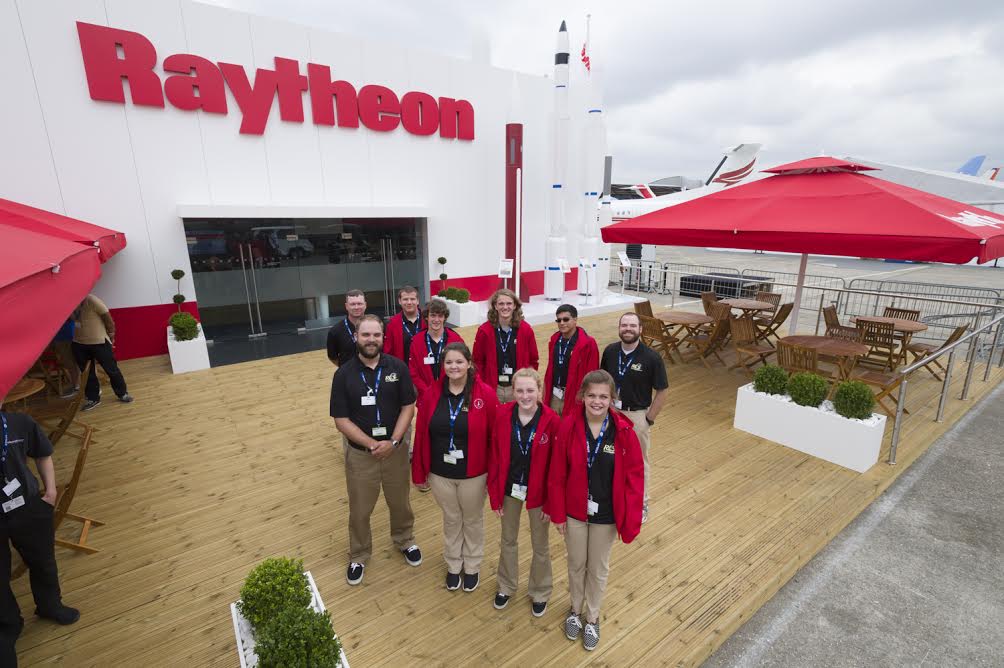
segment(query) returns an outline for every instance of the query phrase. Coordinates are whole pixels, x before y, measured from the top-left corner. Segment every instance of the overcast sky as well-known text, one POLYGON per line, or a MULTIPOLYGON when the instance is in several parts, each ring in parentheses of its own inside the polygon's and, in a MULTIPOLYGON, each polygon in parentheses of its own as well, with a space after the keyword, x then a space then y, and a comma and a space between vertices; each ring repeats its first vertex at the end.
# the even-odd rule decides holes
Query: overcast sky
POLYGON ((392 0, 347 3, 340 0, 210 0, 237 9, 465 58, 480 35, 490 41, 493 65, 536 74, 551 74, 556 30, 563 18, 568 21, 575 67, 585 34, 585 13, 592 13, 591 58, 604 86, 610 152, 614 155, 615 181, 647 181, 670 175, 706 176, 716 164, 724 147, 741 142, 764 143, 760 165, 772 165, 824 152, 952 171, 976 153, 989 155, 985 167, 1004 164, 1004 2, 997 0, 928 1, 924 0, 847 0, 835 2, 622 2, 392 0))

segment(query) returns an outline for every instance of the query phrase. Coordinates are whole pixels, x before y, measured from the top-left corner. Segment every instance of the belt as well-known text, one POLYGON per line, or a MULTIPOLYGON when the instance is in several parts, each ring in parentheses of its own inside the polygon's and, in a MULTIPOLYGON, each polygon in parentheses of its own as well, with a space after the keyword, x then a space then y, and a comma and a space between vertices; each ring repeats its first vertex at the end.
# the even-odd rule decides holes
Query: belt
POLYGON ((358 445, 350 441, 347 441, 348 443, 352 448, 360 451, 369 453, 370 451, 368 448, 358 445))
POLYGON ((647 411, 649 407, 648 406, 642 407, 632 407, 624 406, 620 409, 624 412, 647 411))

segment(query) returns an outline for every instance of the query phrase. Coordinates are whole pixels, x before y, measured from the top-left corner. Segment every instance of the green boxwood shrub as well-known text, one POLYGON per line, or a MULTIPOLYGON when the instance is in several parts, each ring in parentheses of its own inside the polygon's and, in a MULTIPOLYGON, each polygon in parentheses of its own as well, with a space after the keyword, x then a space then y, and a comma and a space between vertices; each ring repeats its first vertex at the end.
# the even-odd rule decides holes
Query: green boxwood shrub
POLYGON ((198 334, 198 324, 195 318, 190 313, 184 312, 173 313, 169 320, 173 335, 177 341, 185 341, 197 338, 198 334))
POLYGON ((267 621, 286 608, 306 608, 312 599, 308 581, 303 572, 302 560, 297 560, 286 558, 269 558, 253 569, 246 578, 240 592, 239 610, 252 626, 257 634, 267 621))
POLYGON ((436 295, 459 303, 464 303, 470 301, 470 292, 466 289, 453 287, 449 287, 440 290, 436 295))
POLYGON ((782 368, 775 365, 763 365, 756 370, 754 374, 753 381, 754 389, 758 392, 770 394, 783 394, 786 392, 788 380, 788 373, 782 368))
POLYGON ((260 668, 333 668, 338 666, 340 658, 340 643, 334 636, 328 612, 320 613, 305 606, 299 607, 290 606, 278 611, 256 634, 255 650, 260 668))
POLYGON ((817 374, 809 372, 794 373, 788 380, 787 390, 794 403, 803 406, 818 407, 826 397, 828 389, 825 379, 817 374))
POLYGON ((860 381, 851 380, 840 383, 837 388, 833 400, 834 408, 838 414, 846 418, 859 419, 869 419, 873 413, 875 402, 874 396, 869 386, 860 381))

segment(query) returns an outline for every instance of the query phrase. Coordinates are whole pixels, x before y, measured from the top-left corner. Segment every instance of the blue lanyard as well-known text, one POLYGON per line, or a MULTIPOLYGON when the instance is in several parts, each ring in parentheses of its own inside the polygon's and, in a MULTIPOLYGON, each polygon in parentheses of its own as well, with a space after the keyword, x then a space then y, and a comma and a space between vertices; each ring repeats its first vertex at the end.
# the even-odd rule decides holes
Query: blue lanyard
POLYGON ((443 347, 447 339, 445 329, 442 336, 438 344, 434 344, 430 335, 427 330, 426 333, 427 351, 430 356, 434 356, 438 364, 442 353, 443 347))
POLYGON ((625 356, 622 349, 618 351, 617 381, 616 385, 619 392, 625 375, 637 350, 637 349, 629 355, 625 356))
POLYGON ((347 331, 351 337, 354 343, 357 341, 356 333, 355 333, 354 329, 350 326, 348 316, 343 321, 344 326, 347 331))
POLYGON ((5 475, 5 464, 7 456, 9 443, 8 440, 8 425, 6 416, 0 413, 0 421, 2 421, 2 451, 0 451, 0 468, 4 468, 4 477, 5 475))
POLYGON ((498 343, 503 355, 507 355, 508 348, 511 344, 514 336, 514 330, 510 329, 503 339, 503 331, 501 327, 497 328, 498 343))
MULTIPOLYGON (((514 426, 517 443, 520 452, 523 457, 528 457, 539 423, 534 425, 533 429, 530 431, 525 448, 522 441, 522 427, 517 414, 514 413, 514 426)), ((525 481, 528 474, 527 467, 523 467, 518 484, 522 485, 525 481)))
POLYGON ((409 324, 408 319, 402 313, 402 325, 405 335, 410 337, 414 337, 418 333, 421 323, 421 313, 419 312, 418 318, 416 319, 413 330, 409 324))
POLYGON ((455 424, 464 404, 464 398, 462 395, 458 404, 455 409, 451 397, 447 396, 450 427, 450 437, 449 450, 452 452, 456 450, 454 443, 455 424))
POLYGON ((604 419, 603 423, 593 446, 589 446, 592 439, 592 435, 587 421, 585 425, 585 429, 587 441, 587 467, 591 472, 591 468, 603 444, 605 432, 607 428, 609 419, 609 413, 604 419))
POLYGON ((560 366, 564 366, 569 347, 571 344, 575 334, 567 340, 562 336, 559 336, 555 346, 556 352, 558 358, 557 363, 560 366))
MULTIPOLYGON (((363 371, 360 371, 360 376, 368 391, 368 396, 372 396, 376 399, 378 396, 382 375, 382 366, 377 371, 375 387, 370 387, 366 380, 366 378, 363 371)), ((375 404, 376 410, 376 426, 381 426, 381 415, 378 400, 375 404)))

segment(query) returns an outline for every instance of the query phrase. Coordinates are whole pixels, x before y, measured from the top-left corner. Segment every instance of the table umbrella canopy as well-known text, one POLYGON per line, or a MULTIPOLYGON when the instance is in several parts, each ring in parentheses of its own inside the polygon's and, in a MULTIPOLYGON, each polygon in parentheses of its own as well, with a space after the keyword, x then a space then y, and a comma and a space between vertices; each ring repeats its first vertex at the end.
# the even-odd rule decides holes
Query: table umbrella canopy
POLYGON ((20 228, 0 225, 0 314, 0 340, 2 347, 0 358, 0 397, 4 396, 34 363, 73 310, 91 290, 101 273, 98 252, 94 247, 20 228))
POLYGON ((602 237, 605 242, 714 247, 956 263, 965 263, 975 258, 980 264, 1004 255, 1004 216, 860 173, 873 168, 829 157, 818 157, 768 169, 774 176, 739 185, 603 228, 602 237))
POLYGON ((123 233, 65 216, 0 198, 0 225, 22 228, 62 239, 98 248, 100 262, 105 262, 126 245, 126 239, 123 233))

